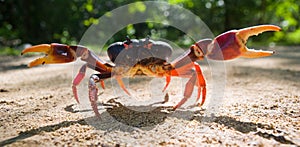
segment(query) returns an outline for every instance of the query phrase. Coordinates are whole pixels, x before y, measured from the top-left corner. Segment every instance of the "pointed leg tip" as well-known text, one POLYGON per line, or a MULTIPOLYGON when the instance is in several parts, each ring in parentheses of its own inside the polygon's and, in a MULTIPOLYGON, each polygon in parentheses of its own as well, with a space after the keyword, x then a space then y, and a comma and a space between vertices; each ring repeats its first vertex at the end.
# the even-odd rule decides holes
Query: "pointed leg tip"
POLYGON ((78 93, 74 94, 74 97, 78 105, 79 104, 80 104, 79 98, 78 98, 77 94, 78 93))
POLYGON ((172 111, 176 111, 177 107, 178 106, 173 106, 172 111))
POLYGON ((202 107, 203 105, 203 103, 198 103, 197 105, 198 107, 202 107))
POLYGON ((101 120, 101 116, 99 112, 97 113, 95 113, 95 117, 100 120, 101 120))
POLYGON ((124 87, 123 90, 128 96, 132 96, 130 92, 124 87))

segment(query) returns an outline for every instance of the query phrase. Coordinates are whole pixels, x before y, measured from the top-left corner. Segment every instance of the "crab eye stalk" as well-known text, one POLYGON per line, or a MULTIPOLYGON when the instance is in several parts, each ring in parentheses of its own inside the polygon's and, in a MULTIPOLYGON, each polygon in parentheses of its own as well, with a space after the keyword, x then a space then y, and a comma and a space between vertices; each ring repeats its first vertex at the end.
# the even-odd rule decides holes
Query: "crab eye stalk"
POLYGON ((145 45, 149 43, 150 41, 150 36, 148 34, 147 37, 145 39, 145 45))
POLYGON ((129 45, 129 44, 133 43, 132 42, 129 36, 127 34, 125 44, 129 45))

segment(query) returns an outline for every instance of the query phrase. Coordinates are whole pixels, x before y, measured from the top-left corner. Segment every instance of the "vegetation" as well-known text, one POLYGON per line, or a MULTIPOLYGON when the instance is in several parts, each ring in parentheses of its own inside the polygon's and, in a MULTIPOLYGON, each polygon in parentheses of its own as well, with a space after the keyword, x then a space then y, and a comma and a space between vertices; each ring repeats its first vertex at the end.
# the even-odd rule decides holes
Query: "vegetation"
MULTIPOLYGON (((2 0, 0 3, 0 51, 2 55, 5 52, 16 53, 11 49, 26 43, 35 44, 55 42, 70 44, 75 44, 79 42, 83 34, 92 23, 98 23, 98 18, 110 11, 121 6, 138 1, 136 0, 112 0, 108 1, 100 0, 45 0, 41 1, 37 0, 2 0)), ((201 18, 209 27, 215 35, 231 29, 240 28, 260 24, 274 24, 280 26, 283 30, 274 34, 265 35, 256 38, 255 43, 264 40, 263 43, 274 42, 287 45, 300 45, 300 14, 300 0, 253 0, 249 1, 233 0, 168 0, 169 4, 179 5, 189 10, 201 18)), ((190 42, 186 42, 184 33, 172 27, 164 25, 151 23, 130 24, 125 28, 117 33, 108 43, 116 41, 124 40, 124 36, 128 35, 134 38, 143 38, 148 35, 155 35, 160 38, 164 38, 173 41, 182 45, 186 45, 190 42)), ((147 9, 141 2, 134 8, 129 8, 128 12, 140 11, 141 14, 147 9)))

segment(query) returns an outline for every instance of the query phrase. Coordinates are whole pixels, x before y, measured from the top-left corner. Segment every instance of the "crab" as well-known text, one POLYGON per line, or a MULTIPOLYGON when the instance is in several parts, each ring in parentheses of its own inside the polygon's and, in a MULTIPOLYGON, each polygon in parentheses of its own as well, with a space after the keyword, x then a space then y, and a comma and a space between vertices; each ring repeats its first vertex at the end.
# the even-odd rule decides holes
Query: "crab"
POLYGON ((50 44, 43 44, 30 47, 23 50, 22 55, 29 52, 41 52, 46 54, 45 56, 34 60, 27 65, 31 67, 43 64, 65 63, 74 61, 80 57, 82 61, 87 62, 80 69, 73 81, 72 91, 78 104, 79 102, 76 86, 83 80, 87 68, 91 68, 98 72, 97 74, 92 74, 89 79, 88 87, 89 91, 89 98, 91 106, 96 116, 100 116, 97 106, 98 94, 98 89, 96 83, 100 83, 103 89, 105 88, 104 81, 106 79, 114 77, 121 88, 129 95, 130 94, 122 80, 123 77, 145 76, 156 77, 162 77, 166 78, 166 84, 163 89, 165 92, 170 82, 172 76, 185 78, 189 78, 185 86, 183 97, 177 105, 173 106, 173 110, 181 107, 191 96, 194 90, 194 87, 198 87, 197 93, 196 104, 201 107, 204 103, 206 98, 206 82, 201 70, 200 66, 196 61, 206 58, 214 60, 231 60, 239 57, 254 58, 269 56, 275 53, 273 51, 269 51, 249 49, 245 46, 249 37, 255 35, 268 31, 279 31, 280 27, 273 25, 259 25, 236 30, 231 30, 220 35, 213 39, 203 39, 198 41, 194 44, 180 56, 173 61, 168 61, 173 49, 168 43, 161 41, 154 41, 148 37, 144 39, 131 39, 127 37, 125 41, 113 43, 108 47, 107 52, 111 62, 108 62, 101 59, 94 53, 86 47, 78 45, 72 46, 54 43, 50 44), (199 101, 201 96, 201 101, 199 101))

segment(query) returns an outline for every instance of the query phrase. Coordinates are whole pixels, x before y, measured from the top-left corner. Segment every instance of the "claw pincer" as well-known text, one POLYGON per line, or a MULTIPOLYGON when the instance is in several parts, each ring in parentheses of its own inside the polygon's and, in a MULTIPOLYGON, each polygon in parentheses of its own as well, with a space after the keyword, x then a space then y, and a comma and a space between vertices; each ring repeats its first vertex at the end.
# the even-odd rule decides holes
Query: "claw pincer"
POLYGON ((273 55, 274 51, 266 51, 250 49, 246 48, 246 42, 250 36, 257 35, 266 31, 278 31, 281 29, 277 26, 271 25, 260 25, 237 30, 232 30, 224 33, 218 36, 214 39, 204 39, 200 40, 193 45, 185 52, 173 61, 169 63, 168 58, 172 53, 172 47, 166 42, 152 40, 148 37, 140 40, 126 38, 126 41, 113 43, 108 48, 108 56, 113 63, 109 63, 100 59, 97 55, 87 48, 83 46, 71 46, 60 44, 43 44, 30 47, 22 51, 22 55, 29 52, 38 52, 45 53, 45 56, 37 59, 28 64, 29 67, 35 66, 41 64, 66 63, 74 61, 79 58, 86 63, 80 69, 73 81, 72 89, 76 100, 79 103, 76 86, 79 85, 85 76, 86 68, 91 68, 99 73, 90 76, 89 81, 89 99, 93 110, 96 116, 100 116, 97 106, 98 94, 97 96, 98 90, 96 83, 100 82, 102 88, 104 88, 104 84, 103 80, 113 77, 116 79, 120 87, 129 95, 130 95, 122 80, 123 77, 145 76, 156 77, 166 77, 166 84, 162 91, 166 90, 171 80, 171 76, 181 77, 189 79, 185 86, 183 98, 178 104, 174 106, 174 109, 181 107, 191 96, 195 86, 198 87, 197 101, 201 98, 200 107, 204 104, 206 97, 206 82, 199 64, 195 61, 202 60, 206 57, 209 59, 218 60, 230 60, 240 57, 255 58, 273 55))
POLYGON ((74 55, 75 55, 75 51, 70 47, 65 45, 59 44, 50 44, 52 45, 46 44, 41 44, 43 45, 38 45, 27 48, 23 50, 21 54, 24 54, 30 52, 39 52, 47 54, 44 57, 40 58, 37 59, 29 63, 28 66, 31 67, 41 64, 61 63, 65 63, 74 61, 76 59, 74 55))
MULTIPOLYGON (((238 58, 238 57, 253 58, 263 57, 271 55, 275 53, 272 51, 268 51, 249 49, 246 46, 247 41, 250 36, 257 35, 264 32, 269 31, 279 31, 280 27, 273 25, 260 25, 237 30, 232 30, 224 33, 218 36, 213 40, 211 40, 212 42, 205 47, 205 44, 202 49, 206 52, 206 57, 210 59, 217 60, 228 60, 238 58)), ((204 40, 200 40, 197 44, 203 44, 203 41, 204 40)), ((207 43, 208 42, 204 42, 206 45, 207 43)))

